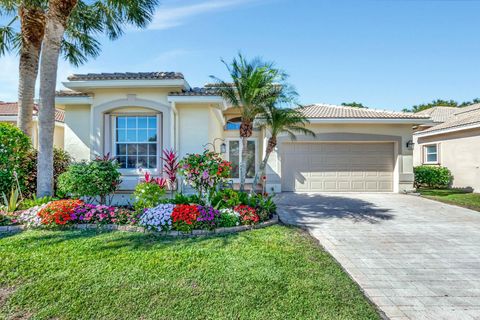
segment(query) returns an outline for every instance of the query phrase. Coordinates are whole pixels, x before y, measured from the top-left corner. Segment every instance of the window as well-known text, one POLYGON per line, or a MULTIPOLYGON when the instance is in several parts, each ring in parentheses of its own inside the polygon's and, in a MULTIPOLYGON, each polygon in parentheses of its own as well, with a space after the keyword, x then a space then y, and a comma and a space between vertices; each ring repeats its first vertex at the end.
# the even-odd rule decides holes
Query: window
POLYGON ((157 132, 157 116, 117 116, 115 122, 115 153, 120 165, 121 169, 129 169, 144 168, 153 169, 157 167, 157 145, 158 141, 157 132))
MULTIPOLYGON (((232 164, 231 178, 235 179, 239 179, 240 175, 240 166, 242 159, 242 143, 240 139, 236 140, 228 140, 227 155, 229 160, 232 164)), ((256 140, 248 140, 247 143, 248 155, 246 161, 246 179, 253 179, 256 173, 256 160, 257 156, 256 145, 256 140)))
POLYGON ((428 146, 424 146, 424 163, 438 163, 438 152, 437 145, 426 145, 428 146))

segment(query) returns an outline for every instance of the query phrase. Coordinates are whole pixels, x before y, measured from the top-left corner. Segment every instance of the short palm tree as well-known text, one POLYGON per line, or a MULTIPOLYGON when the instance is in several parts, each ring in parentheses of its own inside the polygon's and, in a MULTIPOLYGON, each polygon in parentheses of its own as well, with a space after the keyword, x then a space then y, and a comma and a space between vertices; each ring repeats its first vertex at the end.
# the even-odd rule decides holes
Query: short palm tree
POLYGON ((244 190, 245 185, 248 151, 247 144, 248 138, 252 136, 254 120, 270 102, 274 97, 279 96, 279 91, 288 76, 282 71, 269 62, 265 62, 258 58, 249 61, 242 55, 240 54, 229 64, 222 60, 226 67, 231 77, 231 81, 224 81, 216 77, 212 76, 220 93, 233 107, 237 107, 241 112, 241 123, 239 133, 242 140, 242 156, 240 166, 240 190, 244 190))
POLYGON ((254 180, 253 185, 254 187, 258 182, 259 176, 264 176, 267 163, 270 155, 274 150, 277 145, 277 139, 279 135, 284 134, 288 135, 292 140, 296 140, 297 136, 295 135, 298 133, 305 135, 315 136, 315 133, 304 126, 310 122, 301 111, 301 108, 291 109, 293 108, 279 108, 273 104, 267 106, 258 118, 258 122, 259 126, 269 131, 270 135, 266 149, 265 157, 261 163, 259 171, 254 180))
POLYGON ((89 34, 90 28, 94 28, 98 32, 104 32, 113 40, 122 34, 124 25, 132 25, 143 29, 152 19, 158 0, 97 0, 93 1, 71 0, 49 0, 46 15, 46 21, 45 34, 41 51, 40 68, 40 97, 39 120, 39 143, 37 173, 37 196, 48 196, 52 194, 53 188, 53 140, 55 121, 55 93, 59 55, 62 50, 62 42, 70 24, 81 24, 85 35, 89 34))

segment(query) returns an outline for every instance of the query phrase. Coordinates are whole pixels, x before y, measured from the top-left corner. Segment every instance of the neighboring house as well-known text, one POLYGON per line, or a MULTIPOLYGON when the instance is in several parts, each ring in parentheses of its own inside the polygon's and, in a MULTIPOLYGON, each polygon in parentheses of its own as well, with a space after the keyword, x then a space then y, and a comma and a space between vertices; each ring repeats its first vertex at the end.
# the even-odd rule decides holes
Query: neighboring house
MULTIPOLYGON (((18 117, 18 104, 15 102, 4 102, 0 101, 0 122, 4 122, 11 123, 16 125, 18 117)), ((55 113, 54 145, 59 148, 63 149, 64 145, 64 112, 57 109, 55 113)), ((38 146, 38 106, 36 103, 34 106, 33 119, 32 138, 32 143, 35 148, 39 147, 38 146)))
POLYGON ((460 188, 473 188, 476 192, 480 192, 480 104, 475 104, 467 107, 459 108, 435 107, 416 114, 430 115, 434 123, 432 126, 421 126, 414 134, 415 149, 414 156, 414 165, 440 165, 449 168, 454 176, 453 187, 460 188))
MULTIPOLYGON (((214 86, 208 84, 203 88, 191 88, 181 73, 165 72, 145 73, 109 73, 72 75, 64 84, 70 91, 59 92, 56 99, 56 107, 65 111, 65 149, 77 160, 93 158, 98 155, 109 153, 119 160, 123 177, 122 189, 131 191, 141 177, 140 168, 148 169, 155 174, 160 174, 162 149, 175 148, 181 157, 189 153, 198 153, 214 144, 217 151, 225 149, 225 158, 233 163, 233 180, 238 179, 242 145, 239 137, 240 111, 229 106, 217 93, 214 86)), ((303 110, 312 123, 307 126, 318 134, 315 138, 300 136, 294 143, 286 137, 279 137, 278 149, 271 156, 267 170, 267 191, 284 191, 399 192, 413 188, 413 165, 412 152, 407 145, 412 138, 412 126, 427 123, 428 116, 397 112, 392 112, 325 105, 312 105, 303 110)), ((255 130, 247 145, 251 155, 247 160, 247 182, 251 182, 263 156, 268 133, 263 130, 255 130)))

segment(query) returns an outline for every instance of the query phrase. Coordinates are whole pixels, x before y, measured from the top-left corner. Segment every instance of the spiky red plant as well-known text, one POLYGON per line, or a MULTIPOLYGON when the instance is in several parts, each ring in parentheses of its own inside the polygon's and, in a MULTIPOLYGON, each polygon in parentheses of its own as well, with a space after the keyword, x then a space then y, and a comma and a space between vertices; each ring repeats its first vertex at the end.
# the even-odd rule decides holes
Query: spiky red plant
POLYGON ((172 149, 166 149, 164 150, 163 151, 163 156, 160 158, 164 161, 163 169, 167 176, 172 188, 174 187, 176 181, 178 168, 179 167, 178 156, 176 152, 172 149))

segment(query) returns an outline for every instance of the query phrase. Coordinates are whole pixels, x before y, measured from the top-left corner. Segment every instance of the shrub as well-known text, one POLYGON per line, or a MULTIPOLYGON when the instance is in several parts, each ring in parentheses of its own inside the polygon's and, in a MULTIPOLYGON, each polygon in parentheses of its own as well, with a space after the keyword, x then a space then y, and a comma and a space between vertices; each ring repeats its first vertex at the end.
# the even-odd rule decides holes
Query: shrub
POLYGON ((239 194, 238 192, 231 189, 225 189, 220 191, 215 194, 212 200, 212 203, 215 207, 220 208, 232 208, 240 204, 241 204, 239 194))
POLYGON ((181 193, 176 193, 174 199, 170 200, 172 203, 177 204, 197 204, 202 205, 203 203, 203 201, 197 196, 199 195, 185 195, 181 193))
POLYGON ((273 200, 273 196, 272 195, 264 194, 257 194, 251 198, 250 205, 256 208, 256 212, 258 215, 260 219, 260 221, 265 221, 271 218, 272 216, 276 211, 276 205, 273 200))
POLYGON ((191 232, 195 228, 195 224, 199 215, 198 205, 176 205, 172 212, 172 224, 175 229, 180 231, 187 232, 191 232))
POLYGON ((220 154, 206 150, 205 150, 203 154, 190 154, 180 161, 179 172, 181 174, 185 177, 185 181, 193 188, 197 191, 200 198, 205 198, 206 203, 210 203, 211 198, 218 185, 225 182, 228 177, 229 177, 231 169, 231 163, 222 159, 220 154))
POLYGON ((23 192, 26 190, 24 179, 28 176, 29 172, 28 168, 29 160, 29 156, 33 150, 31 143, 30 138, 14 125, 6 123, 0 123, 0 195, 3 193, 10 194, 12 187, 15 183, 14 172, 16 172, 19 178, 20 186, 23 192))
POLYGON ((197 218, 197 223, 198 227, 202 229, 213 230, 219 222, 220 212, 217 210, 211 207, 198 206, 198 210, 199 214, 197 218))
POLYGON ((245 205, 239 205, 234 208, 234 210, 239 214, 241 223, 245 225, 251 225, 255 224, 259 222, 259 217, 257 214, 255 209, 249 206, 245 205))
POLYGON ((52 197, 48 196, 37 198, 35 194, 34 194, 31 199, 24 199, 20 204, 20 208, 23 209, 28 209, 33 207, 42 205, 52 201, 60 200, 59 199, 52 197))
POLYGON ((237 212, 232 209, 221 209, 220 211, 219 224, 220 227, 231 227, 238 226, 240 223, 240 216, 238 212, 237 212))
POLYGON ((145 227, 149 230, 164 231, 170 230, 172 225, 172 221, 171 217, 175 206, 172 204, 161 204, 153 208, 148 209, 141 215, 139 224, 145 227))
POLYGON ((167 183, 165 179, 161 178, 152 178, 148 172, 145 175, 144 181, 136 185, 135 190, 133 195, 134 199, 134 205, 135 209, 138 213, 142 213, 144 209, 154 207, 160 204, 162 199, 165 195, 167 183))
POLYGON ((70 165, 65 173, 60 174, 58 188, 60 192, 73 197, 86 197, 88 202, 94 202, 98 196, 100 204, 105 204, 107 201, 107 197, 115 192, 121 182, 121 175, 118 170, 119 166, 116 161, 107 156, 103 158, 98 158, 89 162, 82 162, 70 165))
POLYGON ((415 180, 415 187, 441 188, 445 188, 449 187, 453 179, 453 177, 449 169, 445 167, 436 166, 432 166, 423 165, 414 168, 415 180))
POLYGON ((52 225, 64 225, 73 220, 71 216, 75 211, 77 207, 84 205, 83 201, 79 200, 57 200, 49 203, 42 208, 38 213, 38 215, 41 219, 41 224, 49 226, 52 225))
POLYGON ((117 223, 117 215, 118 209, 112 206, 89 204, 83 204, 78 206, 70 213, 70 217, 72 221, 82 223, 105 224, 113 223, 117 223))

